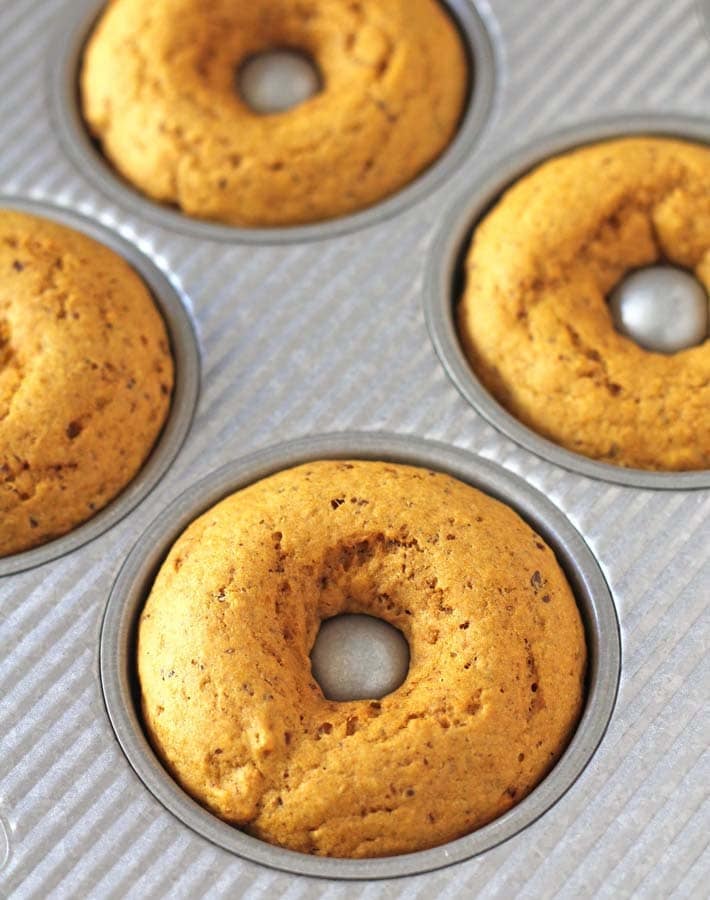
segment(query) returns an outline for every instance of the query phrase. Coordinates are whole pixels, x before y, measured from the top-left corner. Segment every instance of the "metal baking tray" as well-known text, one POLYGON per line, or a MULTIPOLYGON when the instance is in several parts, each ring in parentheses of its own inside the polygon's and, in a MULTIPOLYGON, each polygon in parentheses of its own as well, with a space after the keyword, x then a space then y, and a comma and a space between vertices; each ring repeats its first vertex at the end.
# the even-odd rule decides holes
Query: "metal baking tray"
MULTIPOLYGON (((469 115, 452 150, 412 187, 372 210, 331 223, 265 234, 192 222, 143 201, 106 168, 90 143, 78 135, 72 74, 85 32, 102 4, 83 0, 0 0, 0 64, 4 129, 0 144, 0 193, 16 202, 37 201, 77 213, 129 243, 163 274, 195 327, 202 369, 194 421, 148 492, 98 532, 0 579, 0 897, 330 897, 705 896, 710 864, 707 849, 707 728, 702 716, 708 675, 706 621, 710 492, 700 486, 615 483, 569 467, 495 428, 455 389, 438 358, 426 326, 423 301, 443 227, 505 158, 563 131, 614 118, 668 116, 681 124, 708 117, 710 98, 710 37, 696 0, 606 0, 452 1, 474 56, 474 87, 469 115), (618 698, 606 734, 585 768, 551 809, 525 820, 483 846, 474 834, 466 853, 449 844, 452 866, 425 873, 430 863, 405 870, 387 862, 352 885, 348 865, 326 860, 319 877, 280 871, 228 851, 214 833, 200 834, 166 809, 135 773, 116 737, 104 703, 100 666, 101 628, 110 594, 118 595, 133 546, 176 500, 208 476, 206 491, 228 489, 263 448, 332 431, 367 431, 375 451, 384 453, 383 431, 400 435, 392 457, 411 459, 422 447, 408 436, 439 441, 441 455, 473 471, 510 480, 475 457, 503 466, 548 498, 598 561, 618 615, 622 652, 618 698)), ((364 455, 366 438, 348 436, 364 455)))

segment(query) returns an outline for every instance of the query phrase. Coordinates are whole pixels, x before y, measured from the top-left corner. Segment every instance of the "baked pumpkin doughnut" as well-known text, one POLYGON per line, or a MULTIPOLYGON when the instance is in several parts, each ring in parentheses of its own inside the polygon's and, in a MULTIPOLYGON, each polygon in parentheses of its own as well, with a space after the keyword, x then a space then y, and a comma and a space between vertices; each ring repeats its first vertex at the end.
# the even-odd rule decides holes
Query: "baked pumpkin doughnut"
POLYGON ((157 577, 139 621, 137 661, 145 726, 158 755, 182 786, 213 813, 266 841, 298 851, 337 857, 374 857, 425 849, 469 833, 517 804, 548 772, 573 735, 583 703, 586 652, 584 632, 572 592, 550 548, 509 507, 446 475, 407 466, 365 461, 318 461, 276 474, 233 494, 199 517, 174 544, 157 577), (374 614, 400 629, 410 645, 410 669, 402 686, 381 700, 337 702, 325 698, 312 676, 309 655, 322 620, 345 612, 374 614))
POLYGON ((465 265, 466 285, 458 310, 460 336, 474 371, 497 400, 527 426, 570 450, 616 465, 653 470, 689 470, 710 468, 710 341, 671 355, 650 352, 615 330, 606 298, 629 271, 661 261, 691 270, 708 290, 710 286, 710 147, 667 138, 637 137, 607 141, 578 149, 543 163, 509 189, 476 228, 465 265))
POLYGON ((85 120, 110 161, 129 182, 153 199, 176 205, 188 215, 244 226, 277 226, 311 222, 340 216, 371 205, 397 191, 433 162, 449 144, 461 118, 468 89, 467 57, 456 26, 436 0, 255 0, 251 2, 184 0, 111 0, 88 42, 81 71, 81 94, 85 120), (246 104, 235 87, 235 73, 253 54, 284 47, 302 51, 316 61, 324 87, 316 96, 283 114, 259 115, 246 104))
POLYGON ((89 237, 49 220, 10 210, 0 210, 0 557, 26 550, 66 533, 98 512, 131 481, 149 454, 168 414, 173 383, 173 363, 164 324, 144 283, 122 258, 89 237))

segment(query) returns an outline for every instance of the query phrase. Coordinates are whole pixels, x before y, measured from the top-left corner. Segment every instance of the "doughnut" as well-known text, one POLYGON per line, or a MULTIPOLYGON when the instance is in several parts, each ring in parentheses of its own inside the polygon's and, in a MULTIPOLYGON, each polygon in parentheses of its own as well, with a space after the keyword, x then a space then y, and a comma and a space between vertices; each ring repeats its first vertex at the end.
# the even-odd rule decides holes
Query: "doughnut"
POLYGON ((286 226, 334 218, 365 208, 396 192, 429 166, 447 147, 458 127, 468 94, 468 58, 455 24, 437 0, 255 0, 251 2, 183 0, 111 0, 89 39, 79 75, 84 119, 108 159, 125 179, 153 200, 176 206, 187 215, 239 226, 286 226), (316 62, 323 87, 317 95, 284 113, 265 115, 253 111, 236 89, 236 72, 255 54, 281 48, 301 51, 316 62))
POLYGON ((87 236, 49 220, 5 209, 0 211, 0 557, 27 550, 68 532, 97 513, 133 479, 152 449, 168 414, 173 384, 173 363, 165 326, 144 283, 121 257, 87 236))
POLYGON ((279 472, 234 493, 196 519, 174 544, 158 573, 138 622, 137 669, 145 729, 160 760, 186 791, 216 815, 266 842, 305 853, 344 858, 378 857, 430 848, 466 834, 505 812, 527 795, 555 764, 574 731, 583 705, 586 647, 583 627, 572 591, 550 547, 512 509, 450 476, 404 465, 353 460, 317 461, 279 472), (410 647, 409 672, 400 687, 380 700, 328 701, 312 676, 309 655, 322 621, 342 613, 362 613, 381 618, 401 631, 410 647))
POLYGON ((671 354, 648 351, 615 328, 608 299, 627 273, 663 262, 690 271, 708 291, 710 284, 710 147, 669 138, 631 137, 600 142, 547 160, 512 186, 475 228, 465 264, 465 286, 457 311, 462 345, 478 378, 498 401, 524 424, 569 450, 614 465, 651 470, 693 470, 710 468, 710 341, 671 354))

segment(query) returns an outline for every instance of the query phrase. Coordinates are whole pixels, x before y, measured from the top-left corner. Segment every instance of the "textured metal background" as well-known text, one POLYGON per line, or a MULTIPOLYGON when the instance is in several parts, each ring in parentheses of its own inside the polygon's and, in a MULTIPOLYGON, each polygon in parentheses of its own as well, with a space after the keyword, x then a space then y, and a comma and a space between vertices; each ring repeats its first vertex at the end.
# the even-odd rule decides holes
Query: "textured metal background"
POLYGON ((656 111, 707 115, 710 107, 710 44, 695 0, 497 0, 478 4, 493 33, 499 64, 495 109, 476 152, 455 178, 426 201, 378 227, 321 243, 274 248, 203 243, 148 225, 105 200, 66 158, 50 125, 44 59, 61 7, 59 0, 0 0, 0 191, 64 203, 119 229, 182 283, 192 301, 203 353, 203 386, 196 421, 174 466, 148 499, 115 528, 68 557, 0 582, 0 865, 9 834, 9 859, 0 870, 0 895, 16 897, 186 897, 389 898, 554 896, 706 897, 710 875, 706 696, 708 676, 706 608, 709 582, 709 492, 654 492, 600 483, 559 469, 514 445, 486 424, 449 383, 428 339, 421 309, 422 273, 438 219, 480 171, 516 145, 555 128, 607 113, 656 111), (98 641, 101 616, 111 584, 134 539, 166 504, 195 479, 248 451, 291 437, 342 428, 386 429, 444 440, 496 460, 532 481, 567 513, 601 560, 618 606, 624 651, 620 697, 608 734, 586 773, 553 811, 506 844, 457 867, 407 879, 356 885, 284 875, 234 858, 189 831, 160 807, 139 782, 118 748, 103 707, 98 676, 98 641))

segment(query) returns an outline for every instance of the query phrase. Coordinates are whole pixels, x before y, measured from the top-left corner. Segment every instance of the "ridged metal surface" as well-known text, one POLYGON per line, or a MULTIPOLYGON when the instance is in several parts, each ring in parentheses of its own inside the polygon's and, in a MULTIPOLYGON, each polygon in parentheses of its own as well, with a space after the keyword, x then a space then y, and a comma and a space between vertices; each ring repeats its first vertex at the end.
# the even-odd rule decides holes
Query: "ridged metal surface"
POLYGON ((59 0, 0 0, 0 192, 64 203, 119 229, 179 280, 193 303, 203 354, 203 385, 195 424, 174 465, 149 498, 115 528, 69 556, 0 582, 0 815, 10 840, 10 858, 0 871, 0 895, 15 898, 212 896, 309 898, 560 897, 705 897, 710 874, 706 695, 710 668, 706 655, 710 528, 709 492, 655 492, 605 484, 554 467, 503 438, 481 419, 449 382, 429 342, 421 309, 422 276, 438 220, 482 170, 509 150, 553 129, 607 114, 655 112, 707 115, 710 108, 710 43, 694 0, 558 0, 479 3, 492 32, 499 64, 494 112, 473 156, 441 190, 396 218, 371 229, 324 242, 276 248, 200 243, 133 218, 106 200, 67 159, 50 124, 44 58, 62 14, 59 0), (565 511, 599 557, 618 606, 624 653, 620 696, 608 734, 585 774, 552 811, 506 844, 454 868, 408 879, 352 885, 280 874, 237 859, 192 833, 162 809, 138 781, 119 750, 103 708, 98 675, 98 630, 109 589, 136 535, 189 483, 249 451, 292 437, 347 428, 398 431, 443 440, 495 460, 526 478, 565 511))

